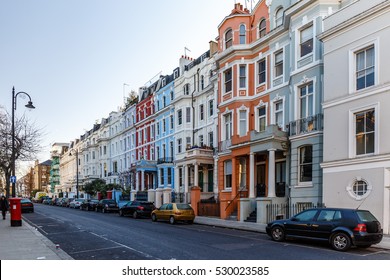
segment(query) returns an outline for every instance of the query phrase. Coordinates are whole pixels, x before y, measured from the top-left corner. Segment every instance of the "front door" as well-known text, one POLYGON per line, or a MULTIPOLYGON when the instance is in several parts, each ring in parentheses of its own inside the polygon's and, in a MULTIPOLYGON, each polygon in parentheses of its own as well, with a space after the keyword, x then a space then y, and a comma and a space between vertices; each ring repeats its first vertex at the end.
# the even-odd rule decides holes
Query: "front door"
POLYGON ((266 165, 264 164, 259 164, 258 166, 257 164, 256 181, 256 192, 257 192, 256 196, 259 197, 265 197, 266 195, 266 165))

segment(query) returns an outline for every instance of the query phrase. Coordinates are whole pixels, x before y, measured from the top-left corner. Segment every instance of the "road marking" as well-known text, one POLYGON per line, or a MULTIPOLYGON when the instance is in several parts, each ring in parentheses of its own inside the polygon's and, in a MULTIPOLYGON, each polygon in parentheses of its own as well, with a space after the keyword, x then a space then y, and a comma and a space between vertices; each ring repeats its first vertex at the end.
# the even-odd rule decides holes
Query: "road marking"
POLYGON ((94 235, 107 241, 113 242, 119 246, 123 247, 140 254, 148 258, 156 259, 157 260, 162 260, 158 258, 156 258, 148 254, 131 247, 128 246, 112 240, 108 238, 102 236, 92 232, 88 232, 91 233, 93 235, 94 235))
POLYGON ((79 254, 83 253, 92 252, 106 250, 121 248, 123 247, 121 246, 112 246, 114 247, 110 247, 95 249, 80 251, 73 252, 69 252, 69 254, 79 254))

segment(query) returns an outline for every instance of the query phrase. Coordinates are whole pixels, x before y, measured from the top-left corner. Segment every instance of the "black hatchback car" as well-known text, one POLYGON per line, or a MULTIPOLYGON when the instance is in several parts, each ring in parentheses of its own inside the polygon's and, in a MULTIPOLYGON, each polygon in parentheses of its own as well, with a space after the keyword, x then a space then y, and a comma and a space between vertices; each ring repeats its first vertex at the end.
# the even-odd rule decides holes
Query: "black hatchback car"
POLYGON ((335 250, 342 251, 346 251, 352 246, 362 247, 367 248, 374 244, 381 242, 383 235, 383 231, 379 222, 369 211, 365 210, 334 208, 320 208, 318 209, 311 209, 301 212, 289 219, 273 221, 267 225, 266 230, 267 234, 275 241, 282 241, 289 238, 320 240, 328 241, 335 250))
POLYGON ((151 217, 151 213, 155 208, 154 204, 152 202, 142 201, 136 201, 136 200, 127 203, 120 208, 119 211, 119 215, 122 216, 130 215, 134 218, 143 217, 151 217))
POLYGON ((113 212, 117 212, 119 209, 118 205, 115 200, 111 199, 102 199, 97 203, 95 207, 95 211, 97 212, 101 211, 102 213, 113 212))

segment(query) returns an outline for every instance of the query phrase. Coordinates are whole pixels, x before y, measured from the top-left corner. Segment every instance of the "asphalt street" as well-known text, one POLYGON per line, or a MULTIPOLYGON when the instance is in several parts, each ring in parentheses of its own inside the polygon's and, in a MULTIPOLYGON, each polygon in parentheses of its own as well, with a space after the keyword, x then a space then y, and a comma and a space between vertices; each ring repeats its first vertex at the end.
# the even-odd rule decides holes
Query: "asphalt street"
POLYGON ((337 260, 341 259, 350 260, 390 260, 390 250, 375 248, 364 249, 354 248, 347 252, 338 252, 333 250, 325 243, 294 241, 279 243, 274 242, 266 235, 260 233, 195 224, 179 224, 171 225, 165 222, 153 222, 149 219, 135 219, 128 217, 121 217, 115 213, 99 213, 39 204, 35 204, 35 213, 24 214, 24 219, 73 258, 77 260, 169 260, 173 259, 184 260, 337 260))

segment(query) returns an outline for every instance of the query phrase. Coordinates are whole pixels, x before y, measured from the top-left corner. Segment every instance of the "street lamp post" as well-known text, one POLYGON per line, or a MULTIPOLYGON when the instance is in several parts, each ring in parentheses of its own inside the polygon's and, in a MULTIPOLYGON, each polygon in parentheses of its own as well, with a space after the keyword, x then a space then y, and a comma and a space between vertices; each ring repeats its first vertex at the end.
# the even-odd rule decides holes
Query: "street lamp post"
POLYGON ((15 95, 15 89, 13 86, 12 93, 12 125, 11 132, 12 140, 11 161, 12 173, 11 171, 12 178, 13 178, 11 182, 12 186, 12 197, 16 197, 15 183, 16 185, 15 168, 15 122, 14 117, 15 119, 14 112, 16 111, 17 99, 16 99, 19 94, 26 95, 29 99, 28 103, 24 106, 30 109, 34 109, 33 103, 32 103, 30 95, 25 92, 17 92, 15 95))
POLYGON ((76 198, 79 198, 79 180, 78 163, 78 151, 79 150, 71 148, 73 149, 70 150, 70 156, 72 153, 72 151, 75 152, 76 158, 76 198))

